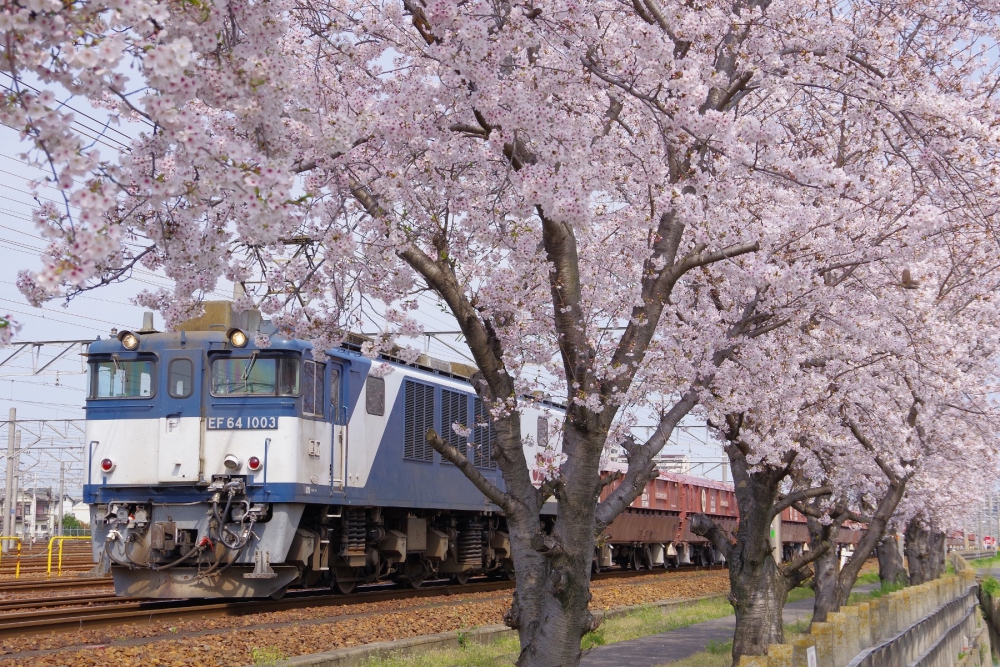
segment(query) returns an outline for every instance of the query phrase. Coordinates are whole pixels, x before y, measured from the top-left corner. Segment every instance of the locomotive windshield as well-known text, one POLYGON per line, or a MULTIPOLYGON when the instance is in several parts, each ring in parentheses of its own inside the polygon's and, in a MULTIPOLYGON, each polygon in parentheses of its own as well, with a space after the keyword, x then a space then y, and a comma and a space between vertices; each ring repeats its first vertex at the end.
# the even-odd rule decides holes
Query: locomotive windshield
POLYGON ((218 396, 246 395, 295 396, 299 394, 299 369, 298 360, 289 358, 258 357, 256 353, 250 357, 217 359, 212 364, 212 394, 218 396))
POLYGON ((95 399, 151 397, 154 384, 154 362, 144 360, 119 360, 116 355, 111 360, 95 362, 90 364, 90 398, 95 399))

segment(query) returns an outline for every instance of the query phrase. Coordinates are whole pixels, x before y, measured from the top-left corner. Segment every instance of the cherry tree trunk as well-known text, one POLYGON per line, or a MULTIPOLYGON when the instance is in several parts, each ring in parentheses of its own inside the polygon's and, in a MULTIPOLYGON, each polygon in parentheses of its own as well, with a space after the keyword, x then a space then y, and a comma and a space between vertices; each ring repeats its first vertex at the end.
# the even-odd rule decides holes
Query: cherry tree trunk
POLYGON ((837 554, 837 549, 831 538, 831 533, 836 536, 838 526, 820 526, 818 521, 809 518, 809 531, 810 535, 809 548, 815 550, 820 548, 825 542, 830 542, 829 547, 825 553, 813 560, 813 579, 812 588, 816 595, 813 605, 813 623, 824 623, 828 613, 839 610, 842 603, 843 594, 840 567, 840 558, 837 554), (819 526, 818 534, 813 524, 819 526))
POLYGON ((932 574, 932 578, 936 579, 944 575, 946 564, 946 550, 945 548, 946 536, 944 532, 936 531, 932 531, 930 535, 929 545, 930 563, 932 574))
POLYGON ((565 667, 577 665, 581 658, 581 637, 595 626, 588 608, 591 599, 590 576, 595 544, 595 517, 600 447, 582 437, 570 427, 564 434, 564 448, 579 452, 564 465, 563 474, 567 483, 555 492, 559 504, 558 517, 550 535, 540 531, 537 512, 517 510, 508 514, 517 584, 511 609, 505 621, 518 630, 521 650, 517 663, 518 667, 565 667), (573 479, 584 479, 592 475, 592 483, 568 483, 573 479), (597 451, 592 462, 585 451, 597 451))
POLYGON ((907 581, 907 576, 899 546, 899 536, 894 532, 883 537, 878 543, 876 550, 879 566, 879 577, 882 585, 905 585, 907 581))
POLYGON ((772 556, 770 538, 772 514, 777 499, 779 484, 784 475, 768 469, 750 474, 744 455, 729 446, 739 513, 739 528, 736 534, 736 542, 729 548, 730 600, 734 607, 736 620, 733 648, 733 664, 738 664, 742 656, 765 655, 770 644, 783 642, 783 627, 782 612, 789 590, 789 583, 772 556))
POLYGON ((934 578, 931 549, 931 536, 929 531, 925 529, 919 519, 914 519, 909 523, 905 532, 905 551, 909 574, 909 585, 919 585, 934 578))

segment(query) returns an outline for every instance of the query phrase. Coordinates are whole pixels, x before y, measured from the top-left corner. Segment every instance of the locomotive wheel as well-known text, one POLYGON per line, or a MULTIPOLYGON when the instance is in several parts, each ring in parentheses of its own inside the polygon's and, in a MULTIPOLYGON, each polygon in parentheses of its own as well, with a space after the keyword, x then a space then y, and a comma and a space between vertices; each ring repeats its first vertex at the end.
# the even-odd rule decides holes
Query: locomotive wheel
POLYGON ((631 565, 631 569, 636 571, 640 571, 644 569, 644 564, 642 555, 639 549, 635 548, 632 553, 631 565))
POLYGON ((453 576, 453 580, 459 585, 463 586, 467 584, 470 578, 470 573, 466 571, 458 573, 453 576))
POLYGON ((357 585, 357 581, 353 580, 346 580, 338 579, 335 583, 337 591, 342 594, 347 595, 353 592, 357 585))

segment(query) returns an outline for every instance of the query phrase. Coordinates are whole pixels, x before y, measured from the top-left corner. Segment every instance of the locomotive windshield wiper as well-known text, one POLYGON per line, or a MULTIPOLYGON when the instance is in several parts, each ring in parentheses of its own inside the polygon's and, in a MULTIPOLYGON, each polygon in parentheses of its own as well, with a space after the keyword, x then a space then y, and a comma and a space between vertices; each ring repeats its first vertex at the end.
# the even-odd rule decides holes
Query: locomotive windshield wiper
POLYGON ((113 354, 112 358, 116 371, 116 375, 121 374, 123 379, 123 384, 127 384, 128 380, 128 376, 124 373, 120 364, 120 360, 118 354, 113 354))
POLYGON ((245 391, 247 388, 247 381, 257 358, 259 352, 254 351, 251 356, 248 360, 246 365, 241 376, 241 380, 243 380, 245 385, 245 391))

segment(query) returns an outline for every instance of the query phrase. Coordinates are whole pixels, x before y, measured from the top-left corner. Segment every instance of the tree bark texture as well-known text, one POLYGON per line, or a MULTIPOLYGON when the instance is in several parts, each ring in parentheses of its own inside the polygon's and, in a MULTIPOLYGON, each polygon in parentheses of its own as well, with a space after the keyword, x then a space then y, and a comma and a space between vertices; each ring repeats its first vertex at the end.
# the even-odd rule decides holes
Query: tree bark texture
POLYGON ((905 530, 905 551, 909 574, 909 585, 918 585, 926 582, 934 578, 934 557, 932 553, 931 534, 924 526, 920 519, 912 519, 905 530))
POLYGON ((728 562, 731 589, 729 599, 734 608, 736 619, 733 647, 733 664, 739 664, 741 657, 766 655, 769 644, 784 643, 782 611, 789 591, 802 580, 800 566, 790 570, 777 564, 772 553, 773 546, 780 550, 780 545, 772 545, 770 531, 773 517, 781 511, 777 506, 780 484, 788 473, 788 468, 765 468, 751 473, 743 448, 731 440, 726 449, 730 459, 739 514, 739 527, 735 535, 726 535, 707 517, 697 514, 692 520, 692 531, 709 538, 716 547, 725 554, 728 562))
POLYGON ((825 622, 828 614, 839 610, 847 601, 865 562, 874 553, 879 542, 882 538, 889 520, 904 495, 907 478, 893 478, 882 496, 851 556, 841 568, 837 550, 838 536, 849 513, 842 510, 833 516, 828 525, 823 526, 817 518, 811 517, 807 520, 810 528, 811 549, 815 550, 825 545, 828 552, 817 558, 813 587, 816 594, 812 622, 825 622))
POLYGON ((815 550, 825 544, 828 548, 826 552, 814 561, 814 572, 811 586, 815 594, 812 622, 825 622, 829 613, 839 610, 840 605, 842 581, 840 564, 836 549, 836 541, 839 534, 840 522, 836 520, 824 526, 818 519, 810 517, 807 521, 810 535, 810 549, 815 550))
POLYGON ((901 551, 900 536, 894 532, 884 536, 878 543, 876 549, 879 565, 879 578, 883 586, 905 585, 909 579, 904 566, 903 557, 901 551))

